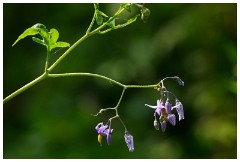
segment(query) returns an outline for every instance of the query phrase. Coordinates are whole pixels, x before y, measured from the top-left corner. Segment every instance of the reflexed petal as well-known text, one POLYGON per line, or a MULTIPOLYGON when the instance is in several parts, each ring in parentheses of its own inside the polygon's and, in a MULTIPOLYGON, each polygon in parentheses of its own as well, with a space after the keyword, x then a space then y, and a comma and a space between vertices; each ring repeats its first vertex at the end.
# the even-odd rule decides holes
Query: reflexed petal
POLYGON ((150 108, 156 109, 157 107, 158 106, 154 106, 146 104, 144 105, 150 108))
POLYGON ((172 104, 171 104, 169 99, 168 98, 165 104, 166 111, 169 115, 171 112, 172 104))
POLYGON ((111 134, 113 131, 113 129, 109 130, 111 129, 107 129, 101 133, 104 133, 102 134, 108 135, 106 134, 111 134))
POLYGON ((100 127, 99 130, 101 132, 105 131, 108 126, 109 125, 105 125, 104 127, 104 125, 100 127))
POLYGON ((160 125, 159 127, 159 122, 156 120, 154 120, 154 126, 156 130, 160 130, 159 129, 160 125))
POLYGON ((125 137, 125 141, 128 147, 130 152, 133 152, 134 151, 134 147, 133 136, 127 132, 125 132, 124 139, 125 137))
POLYGON ((106 137, 108 145, 110 145, 112 142, 112 137, 111 133, 106 135, 108 136, 106 137))
POLYGON ((161 128, 162 132, 165 132, 166 126, 167 125, 166 121, 163 121, 161 124, 161 128))
POLYGON ((160 100, 157 100, 157 107, 161 107, 162 103, 161 104, 160 100))
POLYGON ((95 128, 97 131, 99 128, 100 127, 104 124, 103 123, 99 123, 95 128))
POLYGON ((170 114, 167 116, 167 120, 174 126, 176 123, 176 118, 174 114, 170 114))
POLYGON ((108 125, 103 125, 103 123, 99 123, 95 128, 98 134, 102 134, 100 135, 105 136, 107 135, 105 131, 107 129, 108 125))
POLYGON ((161 109, 163 108, 158 108, 155 110, 155 114, 156 112, 160 117, 161 115, 161 109))
POLYGON ((176 109, 179 117, 179 121, 183 119, 184 119, 184 114, 183 107, 182 103, 178 101, 177 103, 176 101, 176 106, 177 104, 176 109))
POLYGON ((158 100, 157 99, 157 104, 158 108, 164 108, 164 103, 162 101, 158 100))

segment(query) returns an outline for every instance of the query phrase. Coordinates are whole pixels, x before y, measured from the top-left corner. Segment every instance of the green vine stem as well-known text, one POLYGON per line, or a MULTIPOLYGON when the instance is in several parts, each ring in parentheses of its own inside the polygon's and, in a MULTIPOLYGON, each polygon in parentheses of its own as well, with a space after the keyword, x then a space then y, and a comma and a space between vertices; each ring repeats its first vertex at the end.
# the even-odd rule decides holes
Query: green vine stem
MULTIPOLYGON (((123 95, 126 89, 131 88, 156 88, 160 86, 160 84, 148 85, 126 85, 119 82, 115 80, 105 76, 97 74, 91 73, 70 73, 54 74, 50 74, 46 72, 31 82, 27 84, 10 95, 6 97, 3 101, 3 103, 5 103, 13 98, 19 94, 23 92, 31 87, 44 79, 49 78, 67 77, 68 77, 87 76, 92 77, 98 78, 109 81, 111 83, 113 83, 121 87, 123 87, 123 90, 122 95, 123 95)), ((119 103, 118 103, 116 107, 118 107, 119 103)), ((121 95, 121 97, 120 100, 122 97, 121 95)))
POLYGON ((115 80, 105 76, 97 74, 91 73, 63 73, 61 74, 48 74, 48 77, 52 78, 63 77, 70 77, 83 76, 87 76, 103 79, 115 84, 126 89, 129 88, 154 88, 159 86, 159 82, 158 84, 150 85, 126 85, 119 82, 115 80))
POLYGON ((47 54, 45 66, 45 73, 47 71, 49 64, 50 51, 47 47, 47 54))
POLYGON ((3 103, 5 103, 12 99, 19 94, 25 91, 39 82, 46 78, 47 78, 47 74, 46 72, 34 80, 24 86, 11 94, 5 98, 4 97, 3 103))

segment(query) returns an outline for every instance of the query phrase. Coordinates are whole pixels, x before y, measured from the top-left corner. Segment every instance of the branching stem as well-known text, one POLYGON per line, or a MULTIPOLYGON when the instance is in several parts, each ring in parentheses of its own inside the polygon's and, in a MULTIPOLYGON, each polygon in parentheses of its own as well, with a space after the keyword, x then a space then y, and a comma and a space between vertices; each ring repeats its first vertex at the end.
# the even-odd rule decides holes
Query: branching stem
POLYGON ((47 47, 47 53, 45 67, 45 73, 47 71, 49 64, 50 51, 47 47))
POLYGON ((160 83, 159 83, 155 85, 126 85, 108 77, 102 75, 90 73, 69 73, 55 74, 51 74, 51 72, 68 54, 80 44, 89 37, 95 34, 104 34, 108 32, 109 31, 113 30, 112 28, 106 29, 102 31, 107 25, 109 23, 119 16, 125 9, 120 6, 116 13, 107 21, 97 28, 95 30, 91 31, 93 25, 95 21, 96 10, 95 9, 94 14, 91 22, 87 30, 85 35, 83 36, 78 40, 67 50, 50 66, 49 63, 50 52, 48 48, 47 51, 47 55, 46 60, 44 73, 40 76, 34 80, 17 90, 5 98, 4 97, 3 103, 5 103, 9 101, 19 94, 23 92, 36 84, 41 81, 47 78, 67 77, 76 76, 89 76, 106 80, 119 86, 124 88, 123 89, 122 94, 118 102, 116 107, 114 108, 116 111, 116 115, 118 114, 117 109, 122 99, 124 93, 126 89, 131 88, 156 88, 160 86, 160 83))
POLYGON ((3 100, 3 103, 6 103, 7 102, 19 94, 23 92, 36 84, 46 78, 47 78, 47 74, 46 72, 34 80, 24 86, 8 96, 3 100))

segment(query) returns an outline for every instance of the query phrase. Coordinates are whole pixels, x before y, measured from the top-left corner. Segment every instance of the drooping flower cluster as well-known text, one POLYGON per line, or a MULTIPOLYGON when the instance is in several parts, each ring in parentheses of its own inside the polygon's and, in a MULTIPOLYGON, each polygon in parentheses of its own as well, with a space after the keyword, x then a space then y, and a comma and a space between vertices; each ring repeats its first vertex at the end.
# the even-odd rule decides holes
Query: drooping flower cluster
MULTIPOLYGON (((106 136, 106 139, 109 146, 112 142, 112 135, 113 129, 111 129, 111 120, 109 120, 110 124, 108 125, 109 124, 104 125, 103 123, 99 123, 95 128, 98 134, 98 142, 99 142, 101 146, 102 144, 102 137, 105 136, 106 136)), ((125 141, 129 150, 129 152, 133 152, 134 150, 134 146, 133 137, 127 130, 124 124, 125 132, 124 136, 125 140, 125 141)))
POLYGON ((155 116, 154 125, 154 126, 158 131, 161 124, 161 129, 164 133, 166 128, 167 122, 168 122, 174 126, 176 125, 176 119, 175 115, 171 112, 175 107, 176 109, 179 117, 179 121, 183 119, 184 119, 184 115, 182 103, 181 102, 177 100, 176 103, 176 105, 172 107, 172 104, 171 104, 169 99, 167 99, 165 103, 161 100, 157 100, 157 104, 156 106, 152 106, 147 104, 144 105, 147 106, 151 108, 155 109, 154 116, 155 116), (156 119, 158 118, 159 120, 156 119), (159 115, 159 119, 158 117, 159 115))
MULTIPOLYGON (((158 105, 154 106, 146 104, 144 105, 147 106, 147 107, 155 109, 154 115, 155 119, 154 122, 154 126, 158 131, 161 125, 161 128, 162 132, 165 132, 167 124, 167 122, 174 126, 176 125, 176 118, 175 114, 172 113, 172 110, 176 109, 178 114, 179 120, 179 121, 183 119, 184 119, 184 115, 183 106, 182 104, 172 92, 168 91, 167 90, 164 86, 163 84, 163 80, 161 81, 162 87, 158 89, 160 91, 161 95, 161 99, 159 100, 157 100, 157 104, 158 105), (169 98, 169 94, 173 95, 175 98, 175 106, 172 106, 172 105, 169 98)), ((181 79, 177 77, 172 77, 175 79, 177 79, 178 83, 183 86, 184 84, 184 83, 181 79)))
MULTIPOLYGON (((178 116, 179 121, 180 121, 185 118, 184 117, 183 105, 182 104, 173 93, 167 90, 163 83, 164 80, 169 79, 173 79, 177 80, 178 84, 183 86, 185 84, 184 83, 179 77, 175 76, 176 77, 167 77, 162 80, 156 85, 155 89, 157 89, 160 93, 161 97, 157 101, 157 105, 155 106, 145 104, 147 107, 155 109, 154 115, 155 119, 154 122, 154 126, 158 131, 161 127, 162 132, 165 132, 167 124, 168 123, 169 123, 174 126, 176 125, 176 117, 174 113, 173 112, 174 109, 176 109, 178 116), (173 106, 170 100, 170 95, 174 97, 175 101, 175 105, 173 106)), ((97 116, 108 110, 115 110, 116 112, 116 116, 110 118, 106 124, 101 123, 97 124, 95 128, 98 134, 98 141, 102 146, 102 136, 106 137, 106 140, 109 146, 112 142, 112 135, 113 129, 111 129, 111 123, 112 119, 117 118, 119 119, 123 126, 125 130, 124 136, 125 142, 129 150, 129 152, 133 152, 134 150, 134 144, 133 137, 128 131, 125 125, 122 120, 118 114, 117 107, 113 108, 110 108, 102 109, 95 115, 93 116, 97 116)), ((125 90, 124 88, 122 95, 123 95, 125 90)), ((120 100, 120 102, 122 97, 121 95, 120 100)))

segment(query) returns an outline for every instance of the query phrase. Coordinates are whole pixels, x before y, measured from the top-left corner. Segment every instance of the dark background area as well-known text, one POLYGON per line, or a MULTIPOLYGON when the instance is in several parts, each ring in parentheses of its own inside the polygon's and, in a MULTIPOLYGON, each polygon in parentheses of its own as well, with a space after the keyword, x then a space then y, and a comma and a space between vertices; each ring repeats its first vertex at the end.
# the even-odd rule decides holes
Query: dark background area
MULTIPOLYGON (((114 114, 110 111, 97 117, 91 116, 102 108, 115 106, 121 94, 121 88, 110 84, 106 81, 88 77, 60 78, 44 80, 3 105, 3 158, 175 158, 237 158, 237 85, 236 81, 237 73, 237 4, 145 4, 152 11, 147 23, 143 23, 140 19, 125 28, 110 32, 104 35, 95 35, 89 38, 75 49, 54 69, 52 73, 77 72, 87 72, 96 73, 110 77, 125 84, 155 84, 167 76, 179 76, 185 83, 184 87, 178 86, 176 82, 170 80, 165 83, 168 89, 176 94, 184 105, 185 119, 179 122, 174 126, 168 125, 165 133, 155 130, 153 126, 153 110, 146 108, 144 104, 155 105, 159 95, 154 89, 128 89, 119 108, 119 113, 130 132, 134 137, 135 147, 134 153, 129 153, 124 140, 124 130, 119 120, 113 120, 113 141, 111 146, 107 146, 106 140, 103 138, 103 147, 99 146, 95 126, 100 122, 105 122, 114 114)), ((59 40, 68 42, 72 45, 78 39, 85 34, 94 12, 93 4, 3 4, 3 32, 4 36, 3 75, 3 97, 7 96, 43 73, 46 55, 44 47, 32 42, 30 37, 23 39, 12 48, 12 44, 24 30, 37 23, 45 24, 48 29, 55 28, 61 33, 59 40)), ((100 9, 111 16, 117 8, 117 4, 101 4, 100 9)), ((67 49, 63 49, 51 56, 51 63, 59 57, 67 49)), ((126 17, 131 15, 125 13, 126 17)))

